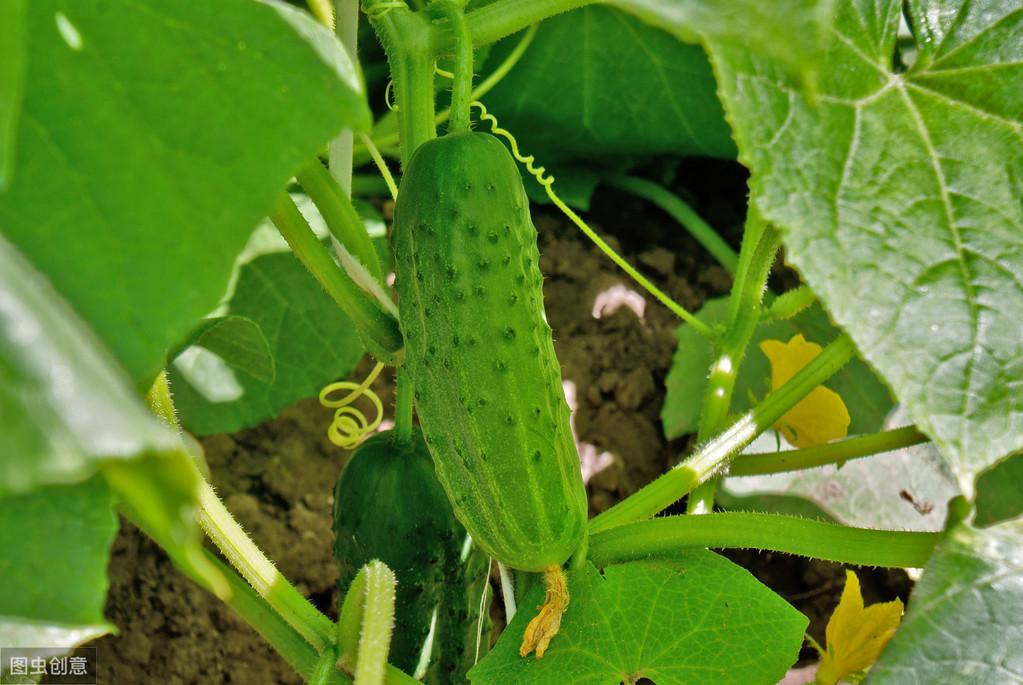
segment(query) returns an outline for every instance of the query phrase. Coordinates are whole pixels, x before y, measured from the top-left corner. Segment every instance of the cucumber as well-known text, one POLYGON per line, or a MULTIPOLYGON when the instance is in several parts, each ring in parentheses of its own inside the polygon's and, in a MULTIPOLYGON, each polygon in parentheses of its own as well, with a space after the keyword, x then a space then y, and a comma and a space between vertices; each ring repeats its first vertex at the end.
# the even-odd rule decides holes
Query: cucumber
POLYGON ((454 133, 425 143, 413 154, 402 179, 395 212, 394 245, 401 327, 406 346, 406 363, 415 387, 415 407, 440 480, 459 518, 479 545, 494 558, 513 568, 536 572, 564 562, 579 546, 585 531, 587 504, 550 328, 545 321, 536 237, 518 168, 502 142, 487 133, 454 133))
MULTIPOLYGON (((363 565, 376 558, 384 562, 397 576, 395 623, 389 661, 411 675, 416 667, 436 609, 437 619, 431 664, 426 681, 432 683, 466 682, 465 674, 475 661, 480 599, 488 579, 489 561, 478 549, 462 559, 467 533, 454 516, 446 495, 436 478, 432 462, 420 431, 415 429, 410 442, 402 444, 391 430, 371 437, 355 450, 336 484, 334 509, 335 555, 340 565, 339 584, 342 598, 363 565)), ((489 622, 482 638, 481 656, 486 651, 489 640, 489 622)))

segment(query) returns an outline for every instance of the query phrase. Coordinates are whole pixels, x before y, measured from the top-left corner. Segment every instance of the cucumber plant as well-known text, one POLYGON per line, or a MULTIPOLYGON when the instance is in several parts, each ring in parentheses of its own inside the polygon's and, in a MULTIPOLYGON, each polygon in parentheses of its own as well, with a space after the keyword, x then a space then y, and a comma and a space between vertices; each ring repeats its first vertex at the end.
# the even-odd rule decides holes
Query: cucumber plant
POLYGON ((309 683, 565 683, 570 682, 777 683, 796 661, 808 622, 789 603, 714 550, 752 547, 853 565, 925 569, 908 601, 865 605, 853 571, 826 633, 815 681, 1023 683, 1012 649, 1020 643, 1023 431, 1023 173, 1023 4, 1018 0, 789 0, 771 5, 742 0, 725 9, 704 0, 492 0, 311 0, 304 6, 267 1, 9 0, 0 6, 0 600, 0 678, 114 630, 103 616, 107 557, 119 513, 160 544, 183 573, 232 607, 309 683), (548 202, 646 293, 680 319, 662 418, 667 438, 694 435, 692 452, 640 490, 590 517, 544 299, 530 200, 548 202), (355 451, 334 490, 341 600, 335 622, 290 584, 226 509, 185 431, 208 434, 254 424, 351 371, 363 352, 375 358, 377 369, 337 402, 329 439, 355 451), (586 222, 586 203, 609 187, 649 201, 676 219, 732 276, 731 294, 692 313, 616 251, 586 222), (738 251, 669 188, 663 170, 689 154, 736 160, 751 173, 738 251), (371 436, 389 412, 367 386, 387 366, 398 375, 393 430, 371 436), (496 595, 507 623, 492 646, 488 610, 496 595), (389 236, 378 208, 388 193, 397 202, 389 236), (768 283, 781 253, 796 274, 768 283), (372 420, 355 406, 361 396, 375 400, 372 420))

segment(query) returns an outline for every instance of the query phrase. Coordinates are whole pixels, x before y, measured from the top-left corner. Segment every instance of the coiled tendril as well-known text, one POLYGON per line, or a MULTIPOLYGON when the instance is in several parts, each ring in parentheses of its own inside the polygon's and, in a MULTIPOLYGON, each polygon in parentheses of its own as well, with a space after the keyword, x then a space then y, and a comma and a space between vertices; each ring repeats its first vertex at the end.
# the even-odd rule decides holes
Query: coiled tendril
POLYGON ((328 439, 334 444, 344 449, 351 450, 358 446, 366 435, 376 430, 381 424, 384 412, 381 400, 369 387, 383 369, 385 364, 378 363, 361 383, 350 381, 340 381, 328 384, 319 392, 319 401, 324 407, 336 408, 334 418, 327 430, 328 439), (364 396, 372 403, 376 411, 376 417, 370 422, 364 413, 352 405, 358 399, 364 396), (330 394, 340 390, 349 390, 348 394, 338 399, 330 399, 330 394))
POLYGON ((495 116, 489 113, 483 103, 477 100, 469 105, 480 110, 480 121, 490 122, 492 133, 508 141, 513 157, 522 164, 544 189, 551 202, 596 245, 607 256, 639 285, 670 310, 697 330, 706 335, 712 335, 712 329, 681 306, 644 276, 612 248, 569 207, 557 196, 552 187, 555 180, 554 176, 548 173, 544 166, 537 166, 535 155, 525 155, 520 151, 516 140, 509 130, 501 128, 495 116))

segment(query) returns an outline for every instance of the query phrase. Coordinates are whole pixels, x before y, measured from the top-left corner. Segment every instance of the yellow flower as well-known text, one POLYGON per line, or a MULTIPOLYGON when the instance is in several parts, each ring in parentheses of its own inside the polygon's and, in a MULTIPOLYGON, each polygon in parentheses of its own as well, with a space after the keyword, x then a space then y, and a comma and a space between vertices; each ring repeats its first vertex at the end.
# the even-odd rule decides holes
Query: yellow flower
POLYGON ((858 579, 854 572, 847 570, 847 580, 838 605, 831 617, 826 628, 826 650, 821 652, 821 659, 816 678, 817 685, 834 685, 850 675, 865 670, 876 662, 885 646, 899 626, 903 612, 903 603, 898 599, 890 602, 875 604, 865 608, 858 579))
MULTIPOLYGON (((840 395, 820 385, 784 415, 775 425, 790 444, 800 448, 811 447, 847 436, 850 417, 847 409, 840 395)), ((806 341, 800 333, 786 343, 776 340, 766 340, 760 343, 761 349, 770 362, 772 370, 772 390, 778 389, 822 351, 819 345, 806 341)))

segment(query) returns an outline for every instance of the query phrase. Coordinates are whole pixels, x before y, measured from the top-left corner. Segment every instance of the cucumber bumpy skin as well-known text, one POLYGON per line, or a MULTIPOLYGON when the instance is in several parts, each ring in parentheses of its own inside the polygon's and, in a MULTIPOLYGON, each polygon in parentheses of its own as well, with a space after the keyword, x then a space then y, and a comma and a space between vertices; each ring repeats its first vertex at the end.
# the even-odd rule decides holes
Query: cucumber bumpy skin
POLYGON ((493 557, 513 568, 536 572, 563 563, 578 547, 585 532, 587 503, 551 333, 543 314, 542 284, 536 238, 521 177, 512 156, 497 138, 484 133, 456 133, 424 143, 414 154, 404 174, 395 211, 394 246, 402 330, 406 345, 406 362, 415 387, 416 408, 440 480, 458 516, 477 544, 493 557))

